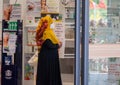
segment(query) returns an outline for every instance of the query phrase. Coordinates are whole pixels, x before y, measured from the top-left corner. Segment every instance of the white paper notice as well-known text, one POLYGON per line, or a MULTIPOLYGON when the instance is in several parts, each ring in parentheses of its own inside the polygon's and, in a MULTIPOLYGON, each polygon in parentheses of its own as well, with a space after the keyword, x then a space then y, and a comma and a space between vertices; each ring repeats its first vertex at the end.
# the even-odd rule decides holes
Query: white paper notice
POLYGON ((22 0, 17 0, 17 3, 16 0, 9 0, 10 4, 16 4, 14 3, 18 4, 18 3, 20 4, 24 1, 22 0))
MULTIPOLYGON (((46 5, 47 3, 48 8, 47 6, 47 12, 58 13, 59 13, 59 1, 61 0, 47 0, 46 5)), ((44 1, 45 0, 43 0, 43 1, 44 1)))
POLYGON ((16 4, 12 5, 12 11, 10 16, 10 20, 13 21, 20 19, 21 19, 21 5, 19 4, 16 4))
POLYGON ((0 21, 2 21, 3 9, 3 0, 0 0, 0 21))
POLYGON ((59 54, 60 58, 63 58, 64 57, 64 53, 65 43, 65 31, 64 27, 63 22, 55 22, 55 27, 54 31, 56 35, 62 43, 62 46, 59 50, 59 54))

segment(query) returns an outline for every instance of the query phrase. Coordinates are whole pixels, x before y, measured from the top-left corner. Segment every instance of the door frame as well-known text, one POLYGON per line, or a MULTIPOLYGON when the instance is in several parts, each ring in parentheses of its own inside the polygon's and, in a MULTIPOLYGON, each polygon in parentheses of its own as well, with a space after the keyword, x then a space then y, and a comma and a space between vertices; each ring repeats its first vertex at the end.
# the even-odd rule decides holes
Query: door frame
POLYGON ((75 66, 74 70, 75 68, 74 77, 74 85, 88 85, 88 68, 89 64, 88 66, 89 62, 88 64, 89 50, 88 51, 89 47, 89 0, 83 0, 85 1, 80 0, 76 0, 76 12, 75 10, 76 14, 75 25, 76 26, 75 33, 75 66), (82 13, 82 19, 80 23, 80 17, 82 13), (81 4, 82 2, 82 6, 81 4), (81 51, 80 49, 81 47, 81 51))

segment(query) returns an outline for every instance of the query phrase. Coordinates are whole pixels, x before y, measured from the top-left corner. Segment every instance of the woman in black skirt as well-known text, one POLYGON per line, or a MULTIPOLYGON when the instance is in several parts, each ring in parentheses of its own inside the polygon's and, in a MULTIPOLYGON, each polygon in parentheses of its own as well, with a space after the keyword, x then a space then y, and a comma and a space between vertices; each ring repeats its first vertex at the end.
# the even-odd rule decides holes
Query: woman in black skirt
POLYGON ((48 16, 46 16, 42 18, 41 18, 36 31, 36 41, 39 46, 41 46, 38 58, 37 76, 36 81, 36 85, 62 85, 61 77, 60 73, 59 58, 58 50, 62 45, 62 44, 55 35, 53 31, 50 27, 50 26, 52 23, 52 19, 51 17, 47 15, 48 16))

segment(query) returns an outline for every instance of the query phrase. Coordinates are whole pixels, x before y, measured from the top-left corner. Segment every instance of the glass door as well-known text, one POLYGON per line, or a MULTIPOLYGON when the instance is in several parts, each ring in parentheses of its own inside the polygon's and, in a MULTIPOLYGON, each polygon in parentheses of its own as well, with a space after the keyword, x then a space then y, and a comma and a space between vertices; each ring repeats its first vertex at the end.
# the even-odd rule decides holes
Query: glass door
POLYGON ((90 23, 89 27, 89 78, 89 85, 119 85, 120 83, 120 61, 119 63, 120 57, 120 36, 120 7, 119 0, 90 0, 89 10, 90 8, 89 19, 90 19, 89 22, 90 23))
POLYGON ((23 21, 25 21, 24 28, 25 28, 24 31, 24 50, 23 54, 24 58, 23 65, 24 70, 23 71, 23 85, 27 85, 25 84, 32 85, 36 85, 36 78, 37 72, 36 74, 37 68, 37 64, 34 66, 31 65, 27 62, 30 60, 31 60, 33 55, 37 49, 36 43, 35 40, 35 36, 36 32, 35 30, 37 26, 40 19, 46 15, 49 15, 56 21, 54 22, 55 28, 53 29, 56 34, 56 35, 60 40, 62 42, 62 46, 59 50, 59 61, 61 74, 62 84, 65 85, 74 85, 74 71, 75 65, 74 67, 75 60, 74 62, 75 56, 75 52, 74 54, 75 48, 75 12, 76 5, 75 4, 75 0, 25 0, 25 18, 27 18, 23 21), (47 9, 48 10, 44 10, 42 7, 42 2, 41 4, 37 4, 41 2, 39 1, 43 2, 46 1, 47 9), (32 2, 33 3, 35 4, 35 10, 29 10, 28 7, 30 3, 30 6, 32 2))

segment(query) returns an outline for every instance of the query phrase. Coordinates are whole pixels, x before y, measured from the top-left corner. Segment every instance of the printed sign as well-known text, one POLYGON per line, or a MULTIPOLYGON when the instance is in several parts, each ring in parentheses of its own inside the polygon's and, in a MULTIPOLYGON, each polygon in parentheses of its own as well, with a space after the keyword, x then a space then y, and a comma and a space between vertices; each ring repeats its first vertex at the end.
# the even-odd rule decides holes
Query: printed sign
POLYGON ((37 24, 40 18, 41 7, 40 6, 40 0, 26 0, 26 5, 27 3, 26 8, 26 25, 34 25, 36 22, 37 24))
POLYGON ((10 20, 15 21, 19 19, 20 21, 21 17, 21 5, 19 4, 14 4, 13 6, 12 4, 12 9, 10 17, 10 20))
POLYGON ((64 22, 58 21, 56 22, 55 23, 55 30, 54 30, 56 35, 62 43, 62 47, 60 48, 59 53, 60 57, 64 57, 64 53, 65 43, 65 31, 63 23, 64 22))
POLYGON ((41 12, 43 12, 48 13, 46 12, 53 13, 59 13, 59 0, 41 0, 41 12))

